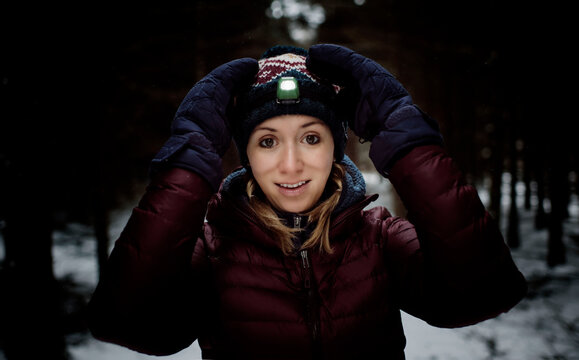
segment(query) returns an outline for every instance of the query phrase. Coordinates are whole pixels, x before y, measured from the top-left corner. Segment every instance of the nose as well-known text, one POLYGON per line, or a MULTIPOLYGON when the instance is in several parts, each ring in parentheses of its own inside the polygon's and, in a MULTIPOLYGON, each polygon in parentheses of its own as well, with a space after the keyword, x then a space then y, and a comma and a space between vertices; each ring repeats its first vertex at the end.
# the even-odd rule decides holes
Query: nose
POLYGON ((279 167, 281 172, 286 174, 297 173, 301 172, 303 169, 303 156, 295 145, 291 144, 291 145, 288 144, 283 150, 280 155, 279 167))

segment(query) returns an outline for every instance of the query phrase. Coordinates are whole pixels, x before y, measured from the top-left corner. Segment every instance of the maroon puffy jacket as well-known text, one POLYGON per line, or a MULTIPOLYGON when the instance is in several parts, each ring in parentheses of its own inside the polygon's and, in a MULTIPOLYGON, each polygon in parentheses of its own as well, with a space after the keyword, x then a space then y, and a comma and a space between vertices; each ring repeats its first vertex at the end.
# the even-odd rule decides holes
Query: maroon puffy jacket
POLYGON ((198 339, 205 358, 285 358, 290 359, 374 357, 389 359, 404 359, 405 339, 401 323, 400 309, 439 327, 460 327, 494 317, 510 309, 525 296, 526 282, 514 264, 496 223, 485 210, 474 188, 465 184, 450 158, 437 146, 422 146, 413 150, 395 164, 390 175, 391 181, 408 210, 408 220, 392 216, 384 207, 363 210, 375 197, 369 197, 333 218, 330 232, 334 254, 328 255, 311 250, 284 257, 276 242, 249 214, 243 204, 219 193, 209 204, 206 223, 204 217, 211 194, 209 186, 198 176, 185 170, 173 169, 154 178, 116 244, 104 273, 89 305, 89 327, 96 338, 119 344, 144 353, 162 355, 177 352, 198 339))

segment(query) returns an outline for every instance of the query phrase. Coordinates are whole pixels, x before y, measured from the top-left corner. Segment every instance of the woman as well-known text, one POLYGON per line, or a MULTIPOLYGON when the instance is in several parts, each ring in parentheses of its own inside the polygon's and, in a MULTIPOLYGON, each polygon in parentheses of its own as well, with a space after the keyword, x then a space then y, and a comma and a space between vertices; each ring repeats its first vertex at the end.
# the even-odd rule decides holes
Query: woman
POLYGON ((237 59, 214 70, 191 89, 176 113, 170 138, 155 158, 151 183, 120 237, 88 308, 89 326, 95 337, 146 353, 160 355, 175 353, 198 339, 205 358, 285 358, 289 359, 374 357, 404 360, 405 339, 400 318, 400 309, 439 327, 458 327, 476 323, 503 313, 520 301, 526 292, 526 282, 515 266, 497 226, 480 201, 475 189, 464 183, 462 175, 444 151, 436 122, 417 108, 403 86, 382 66, 342 46, 321 44, 308 50, 277 46, 267 51, 258 63, 252 59, 237 59), (372 142, 370 156, 377 170, 391 181, 408 210, 408 220, 392 216, 382 206, 364 210, 377 196, 367 196, 362 175, 344 153, 348 124, 356 135, 372 142), (222 181, 220 160, 233 136, 243 166, 222 181))

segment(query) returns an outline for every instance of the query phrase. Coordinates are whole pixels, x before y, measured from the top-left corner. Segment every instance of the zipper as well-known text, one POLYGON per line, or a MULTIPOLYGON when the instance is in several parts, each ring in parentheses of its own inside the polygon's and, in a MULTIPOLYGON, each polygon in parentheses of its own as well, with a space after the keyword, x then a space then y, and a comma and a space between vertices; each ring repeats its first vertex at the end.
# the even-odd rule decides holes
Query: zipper
MULTIPOLYGON (((314 344, 315 352, 319 353, 320 349, 319 326, 319 315, 317 312, 318 303, 316 299, 315 291, 312 287, 312 271, 308 251, 307 249, 303 249, 299 253, 301 260, 301 264, 303 276, 303 285, 306 296, 305 318, 310 327, 312 339, 314 344)), ((302 217, 298 215, 293 215, 293 227, 297 229, 301 229, 302 221, 302 217)))
MULTIPOLYGON (((309 290, 311 285, 310 280, 311 275, 310 272, 310 267, 307 250, 305 249, 300 251, 301 260, 302 264, 302 268, 304 276, 304 287, 309 290)), ((297 215, 294 215, 293 220, 293 227, 296 229, 301 229, 301 216, 297 215)))
POLYGON ((312 277, 308 251, 305 249, 300 251, 301 260, 303 273, 304 273, 304 281, 303 283, 307 298, 306 301, 306 320, 310 323, 312 334, 313 341, 316 343, 319 341, 319 320, 317 312, 317 302, 315 296, 314 289, 312 289, 311 278, 312 277))
MULTIPOLYGON (((311 288, 310 287, 310 275, 309 271, 310 266, 307 251, 306 249, 300 251, 301 260, 302 264, 302 268, 304 276, 304 287, 307 289, 311 288)), ((293 225, 294 229, 301 229, 301 222, 302 218, 298 215, 294 215, 293 218, 293 225)))

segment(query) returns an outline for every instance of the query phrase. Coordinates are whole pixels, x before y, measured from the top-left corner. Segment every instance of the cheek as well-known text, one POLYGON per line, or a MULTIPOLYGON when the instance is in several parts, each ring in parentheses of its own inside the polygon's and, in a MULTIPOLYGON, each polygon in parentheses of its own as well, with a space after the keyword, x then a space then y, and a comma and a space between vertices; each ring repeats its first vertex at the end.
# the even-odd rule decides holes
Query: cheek
POLYGON ((252 153, 248 152, 248 158, 251 170, 255 179, 261 187, 263 184, 263 180, 271 170, 273 167, 273 162, 271 157, 266 156, 262 156, 258 153, 252 153))
POLYGON ((259 152, 254 151, 248 147, 247 151, 246 151, 248 162, 252 169, 258 167, 259 165, 263 163, 263 159, 260 159, 259 152))
POLYGON ((313 157, 313 158, 318 159, 320 165, 318 166, 328 171, 328 173, 330 172, 334 162, 335 158, 334 159, 333 148, 332 151, 322 151, 318 154, 313 157))

